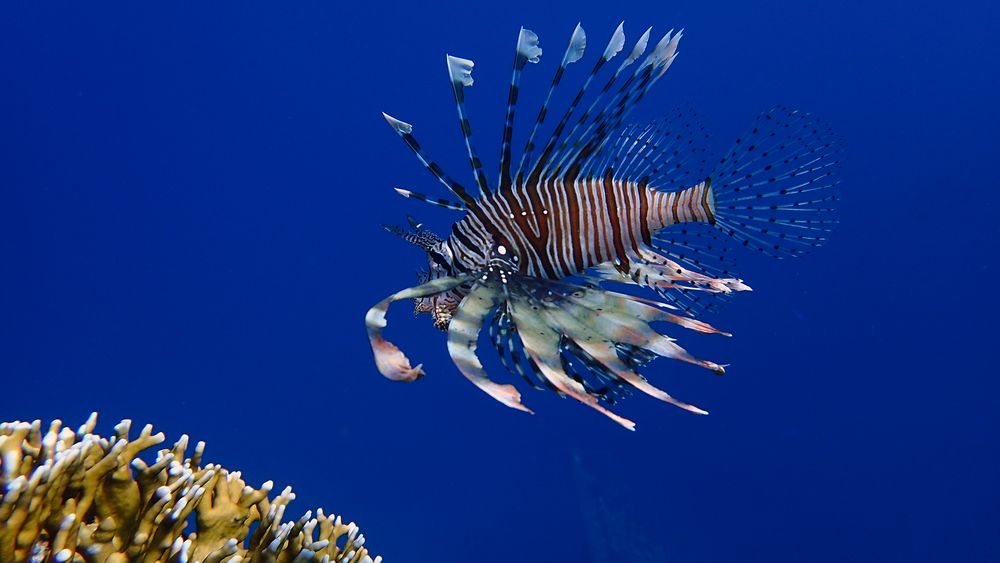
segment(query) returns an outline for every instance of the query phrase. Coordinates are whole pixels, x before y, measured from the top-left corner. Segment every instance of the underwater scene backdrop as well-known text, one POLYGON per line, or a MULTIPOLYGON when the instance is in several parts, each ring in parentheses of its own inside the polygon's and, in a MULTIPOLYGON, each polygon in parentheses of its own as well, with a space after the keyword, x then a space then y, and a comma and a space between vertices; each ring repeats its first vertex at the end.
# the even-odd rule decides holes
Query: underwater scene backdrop
MULTIPOLYGON (((249 482, 294 486, 300 507, 328 506, 358 522, 385 561, 671 561, 994 561, 1000 558, 1000 427, 996 370, 997 263, 998 47, 992 35, 1000 10, 988 3, 433 3, 253 3, 0 6, 0 420, 62 419, 74 427, 97 409, 104 434, 121 417, 208 443, 205 459, 241 469, 249 482), (711 412, 700 417, 637 394, 614 408, 639 423, 634 434, 552 393, 535 393, 504 372, 487 345, 480 350, 493 378, 518 385, 536 413, 531 417, 498 405, 462 378, 429 318, 394 310, 392 334, 428 375, 412 385, 388 381, 375 370, 363 323, 367 308, 400 288, 414 285, 427 256, 382 229, 412 216, 445 233, 458 214, 397 196, 395 186, 433 193, 438 188, 383 121, 383 111, 416 125, 422 145, 467 185, 471 185, 445 63, 445 53, 474 60, 476 85, 465 96, 486 170, 494 175, 515 39, 522 24, 537 32, 547 53, 521 84, 520 134, 544 97, 555 64, 578 20, 587 30, 593 57, 622 19, 630 41, 644 29, 685 28, 679 57, 630 118, 643 123, 679 108, 693 108, 712 135, 707 152, 721 155, 759 112, 780 103, 814 113, 843 138, 840 223, 829 244, 803 259, 777 261, 740 255, 740 274, 753 288, 705 319, 734 337, 682 335, 689 351, 729 365, 725 377, 679 362, 657 360, 644 371, 651 381, 711 412)), ((563 108, 586 70, 581 65, 569 86, 553 104, 563 108)))

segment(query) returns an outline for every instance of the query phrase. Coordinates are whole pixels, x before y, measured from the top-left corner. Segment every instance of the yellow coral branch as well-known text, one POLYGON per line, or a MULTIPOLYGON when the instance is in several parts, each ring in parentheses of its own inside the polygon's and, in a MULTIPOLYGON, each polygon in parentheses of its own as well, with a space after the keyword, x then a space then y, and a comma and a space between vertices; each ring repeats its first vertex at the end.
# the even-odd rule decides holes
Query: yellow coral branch
POLYGON ((190 458, 185 458, 189 440, 186 434, 170 448, 159 450, 152 464, 142 460, 139 454, 164 442, 165 437, 147 424, 135 439, 130 439, 131 421, 125 420, 115 426, 116 435, 110 440, 94 434, 96 412, 75 432, 54 420, 43 436, 41 421, 0 423, 0 561, 45 561, 85 563, 163 562, 237 563, 241 561, 379 563, 382 557, 372 558, 355 523, 344 524, 339 516, 308 512, 296 521, 283 522, 286 506, 296 497, 289 487, 272 497, 273 482, 267 481, 257 489, 247 484, 239 471, 229 471, 215 464, 201 465, 204 443, 198 441, 190 458), (186 531, 192 521, 194 530, 186 531))

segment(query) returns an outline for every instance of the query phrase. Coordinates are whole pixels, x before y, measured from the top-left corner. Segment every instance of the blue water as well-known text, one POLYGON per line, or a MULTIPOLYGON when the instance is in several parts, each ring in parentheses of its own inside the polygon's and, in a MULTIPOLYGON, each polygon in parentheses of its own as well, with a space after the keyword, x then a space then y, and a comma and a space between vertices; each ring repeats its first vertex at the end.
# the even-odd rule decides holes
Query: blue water
MULTIPOLYGON (((298 491, 291 515, 319 505, 360 522, 373 548, 392 562, 627 561, 709 562, 1000 561, 1000 450, 996 367, 997 260, 998 48, 993 33, 1000 10, 987 3, 660 2, 649 5, 597 2, 453 4, 425 7, 417 3, 238 3, 152 7, 142 4, 0 7, 0 419, 61 418, 75 425, 98 409, 104 433, 123 416, 209 442, 206 458, 298 491), (484 346, 493 375, 520 386, 534 417, 507 409, 472 387, 449 362, 442 335, 402 303, 390 311, 389 336, 429 373, 409 386, 384 380, 373 367, 362 321, 368 306, 414 281, 421 254, 379 228, 414 214, 442 233, 459 215, 402 199, 391 187, 441 192, 382 120, 382 110, 414 124, 422 144, 458 178, 469 180, 444 63, 445 52, 476 60, 476 85, 466 93, 479 150, 493 176, 514 41, 522 23, 541 35, 544 62, 525 73, 521 117, 532 114, 577 20, 589 31, 591 61, 623 18, 630 43, 645 26, 686 28, 678 60, 633 117, 643 121, 690 103, 713 133, 712 151, 720 154, 759 111, 780 102, 819 114, 845 138, 842 223, 832 243, 805 259, 777 261, 747 254, 740 271, 753 288, 709 320, 736 335, 730 339, 673 331, 691 351, 732 366, 725 377, 660 359, 647 372, 653 382, 713 413, 702 418, 639 395, 616 408, 639 424, 633 434, 575 402, 532 390, 504 374, 484 346)), ((589 63, 572 68, 564 83, 575 85, 589 63)))

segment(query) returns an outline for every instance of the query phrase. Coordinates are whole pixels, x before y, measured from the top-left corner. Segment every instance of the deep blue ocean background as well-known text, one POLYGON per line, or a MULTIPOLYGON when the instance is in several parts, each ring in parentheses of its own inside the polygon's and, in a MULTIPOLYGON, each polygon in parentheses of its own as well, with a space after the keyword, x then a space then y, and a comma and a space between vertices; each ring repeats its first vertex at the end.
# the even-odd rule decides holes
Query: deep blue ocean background
MULTIPOLYGON (((982 2, 778 2, 351 3, 8 3, 0 11, 0 420, 60 418, 75 426, 97 409, 102 433, 123 417, 209 442, 205 459, 243 470, 250 481, 293 485, 299 496, 289 514, 320 506, 358 521, 374 550, 391 562, 691 562, 1000 561, 1000 382, 995 364, 999 242, 997 173, 1000 87, 995 4, 982 2), (520 143, 576 21, 588 30, 591 62, 623 18, 629 45, 648 26, 686 28, 677 62, 632 117, 640 122, 690 104, 713 133, 711 152, 721 154, 759 111, 781 102, 819 115, 845 138, 841 224, 831 244, 805 259, 776 261, 746 253, 740 271, 754 288, 708 320, 736 334, 732 340, 673 330, 690 351, 731 365, 726 378, 663 359, 646 370, 653 382, 713 413, 702 418, 639 395, 616 408, 639 425, 633 434, 577 403, 532 390, 500 370, 488 346, 481 349, 493 376, 520 386, 534 417, 505 408, 471 386, 449 362, 444 337, 404 302, 390 310, 389 335, 429 376, 411 385, 387 381, 374 369, 362 321, 368 306, 414 281, 426 258, 379 227, 413 214, 442 233, 459 215, 398 197, 393 186, 442 193, 379 115, 382 110, 414 124, 420 141, 453 175, 471 185, 444 63, 445 52, 475 60, 475 85, 467 94, 477 145, 493 177, 513 49, 520 24, 538 32, 546 55, 523 78, 520 143)), ((566 75, 572 91, 591 63, 586 61, 566 75)))

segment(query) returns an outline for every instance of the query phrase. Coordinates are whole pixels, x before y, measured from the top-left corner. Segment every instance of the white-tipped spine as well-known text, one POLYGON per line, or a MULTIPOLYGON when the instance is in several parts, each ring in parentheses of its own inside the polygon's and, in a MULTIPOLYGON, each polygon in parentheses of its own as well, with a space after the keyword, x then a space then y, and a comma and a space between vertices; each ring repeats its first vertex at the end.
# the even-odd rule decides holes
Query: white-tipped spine
POLYGON ((622 64, 621 68, 625 68, 633 63, 645 52, 652 28, 650 26, 643 34, 637 42, 628 56, 622 64))
POLYGON ((449 72, 452 82, 459 83, 465 87, 469 87, 473 85, 474 81, 471 75, 474 66, 474 62, 470 60, 452 56, 446 54, 449 72))
POLYGON ((654 77, 654 81, 659 79, 664 74, 674 61, 677 55, 677 47, 684 31, 679 31, 667 40, 666 36, 657 46, 656 60, 653 62, 660 67, 657 73, 654 77))
POLYGON ((580 23, 578 23, 571 37, 563 62, 564 66, 578 61, 583 57, 586 46, 586 35, 580 23))
POLYGON ((624 23, 623 21, 616 29, 603 54, 602 55, 605 61, 609 61, 617 55, 624 48, 625 37, 623 29, 624 23))
POLYGON ((518 53, 531 63, 538 63, 542 54, 542 50, 539 46, 539 37, 532 31, 522 27, 519 34, 517 49, 518 53))
POLYGON ((397 133, 401 135, 410 134, 412 131, 412 125, 397 119, 384 112, 382 114, 384 118, 397 133))
POLYGON ((673 31, 672 29, 666 33, 656 45, 649 58, 651 63, 655 65, 663 64, 676 50, 676 43, 674 40, 673 31))

